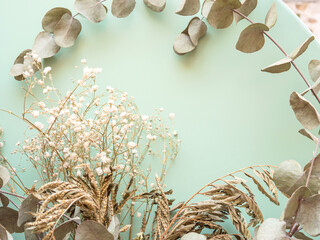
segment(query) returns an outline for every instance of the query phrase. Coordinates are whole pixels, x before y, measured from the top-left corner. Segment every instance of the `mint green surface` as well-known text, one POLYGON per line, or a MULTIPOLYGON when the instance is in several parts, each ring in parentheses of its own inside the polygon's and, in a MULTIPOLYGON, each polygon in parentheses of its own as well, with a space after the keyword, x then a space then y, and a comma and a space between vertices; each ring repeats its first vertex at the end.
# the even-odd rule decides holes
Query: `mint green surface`
MULTIPOLYGON (((295 119, 289 104, 289 96, 293 90, 300 92, 306 89, 306 85, 293 68, 287 73, 275 75, 261 72, 260 69, 282 58, 282 53, 267 39, 263 50, 250 55, 241 53, 234 48, 240 33, 248 24, 245 20, 227 29, 217 30, 208 25, 208 34, 201 40, 196 50, 190 54, 178 57, 171 49, 175 38, 186 27, 190 17, 184 17, 174 14, 180 1, 169 1, 163 13, 154 13, 144 6, 143 1, 138 1, 134 11, 127 19, 117 19, 109 12, 105 21, 99 24, 94 24, 80 17, 83 29, 75 46, 68 49, 63 49, 52 59, 45 61, 45 65, 53 67, 53 74, 56 87, 66 91, 72 87, 71 77, 79 75, 80 70, 75 70, 74 65, 80 65, 81 58, 86 58, 90 67, 103 67, 103 71, 98 77, 98 84, 102 87, 109 85, 127 92, 134 97, 141 113, 152 114, 154 108, 163 106, 166 115, 173 111, 176 115, 176 127, 182 140, 181 150, 167 177, 168 188, 174 188, 174 197, 179 201, 187 198, 203 185, 216 178, 243 167, 259 164, 278 164, 283 160, 294 159, 304 164, 312 158, 313 143, 296 132, 302 127, 295 119)), ((31 48, 35 37, 41 29, 41 18, 50 8, 59 6, 68 7, 74 12, 72 1, 48 0, 18 0, 3 2, 0 11, 1 46, 0 63, 0 107, 21 113, 24 93, 21 89, 20 84, 7 74, 16 56, 24 49, 31 48)), ((289 53, 311 35, 297 17, 280 1, 276 1, 279 15, 277 25, 269 32, 289 53)), ((26 126, 22 121, 0 112, 0 124, 4 129, 4 137, 6 141, 4 152, 15 165, 26 160, 16 155, 11 157, 10 153, 18 140, 23 140, 26 126)), ((305 54, 295 61, 307 77, 307 64, 309 60, 320 57, 320 45, 314 41, 305 54)), ((265 217, 279 217, 284 206, 283 201, 280 207, 272 206, 266 198, 257 197, 265 217)), ((266 14, 273 1, 269 0, 260 0, 257 8, 249 17, 256 22, 263 22, 266 14)), ((35 178, 32 169, 22 177, 31 186, 35 178)), ((112 4, 107 2, 108 7, 112 4)))

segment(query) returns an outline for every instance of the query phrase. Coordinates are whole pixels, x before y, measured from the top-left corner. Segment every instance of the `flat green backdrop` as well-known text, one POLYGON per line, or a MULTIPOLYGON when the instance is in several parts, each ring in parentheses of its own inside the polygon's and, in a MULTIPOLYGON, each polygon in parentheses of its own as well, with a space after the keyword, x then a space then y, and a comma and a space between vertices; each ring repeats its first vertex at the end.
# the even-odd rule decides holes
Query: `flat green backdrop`
MULTIPOLYGON (((175 38, 186 26, 191 17, 184 17, 174 14, 180 1, 169 1, 163 13, 154 13, 144 6, 143 1, 139 0, 134 11, 128 18, 118 19, 112 16, 110 11, 102 23, 94 24, 80 17, 83 29, 75 46, 69 49, 63 49, 52 59, 45 61, 45 66, 52 66, 55 85, 66 92, 72 85, 70 78, 78 73, 73 66, 80 65, 81 58, 86 58, 90 66, 103 68, 103 72, 98 76, 98 84, 102 87, 110 85, 134 96, 141 113, 152 114, 155 107, 163 107, 166 115, 173 111, 176 115, 176 127, 182 140, 181 150, 167 177, 167 186, 174 189, 174 197, 179 201, 185 199, 206 183, 229 172, 249 165, 264 164, 278 164, 283 160, 294 159, 304 164, 311 159, 314 144, 296 132, 302 127, 295 119, 289 104, 289 95, 294 91, 302 92, 307 86, 293 69, 286 73, 275 75, 261 72, 260 69, 282 58, 281 52, 267 39, 263 50, 249 55, 236 51, 235 46, 240 32, 249 24, 242 20, 238 25, 234 24, 229 29, 217 30, 208 25, 208 32, 194 52, 184 56, 178 56, 171 50, 175 38)), ((0 107, 21 113, 24 94, 19 83, 7 74, 16 56, 24 49, 31 48, 35 37, 41 29, 41 17, 51 8, 59 6, 73 9, 73 1, 47 0, 18 0, 3 2, 0 11, 1 46, 0 63, 0 107)), ((281 1, 277 0, 278 22, 270 33, 288 52, 292 51, 311 34, 300 21, 281 1)), ((4 128, 6 144, 4 152, 16 165, 25 159, 9 155, 18 140, 23 140, 23 134, 26 126, 23 122, 4 113, 0 113, 0 125, 4 128)), ((320 45, 314 41, 305 54, 295 62, 307 76, 307 61, 320 57, 320 45)), ((262 23, 273 0, 260 0, 257 9, 249 16, 255 21, 262 23)), ((279 217, 284 206, 273 207, 265 197, 258 200, 266 217, 279 217)), ((31 171, 22 177, 31 185, 35 177, 31 171)), ((107 7, 112 4, 108 0, 107 7)))

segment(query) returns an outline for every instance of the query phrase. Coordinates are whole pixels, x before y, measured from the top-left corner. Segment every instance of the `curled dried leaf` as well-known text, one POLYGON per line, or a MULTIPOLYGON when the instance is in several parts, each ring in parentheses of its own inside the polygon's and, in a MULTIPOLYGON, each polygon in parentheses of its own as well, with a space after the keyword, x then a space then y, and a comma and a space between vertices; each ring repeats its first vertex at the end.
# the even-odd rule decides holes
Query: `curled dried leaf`
POLYGON ((288 57, 283 59, 282 59, 276 62, 261 70, 262 71, 272 73, 279 73, 287 71, 291 68, 291 63, 292 59, 288 57))
POLYGON ((310 102, 303 97, 298 93, 297 92, 293 92, 290 97, 290 104, 293 110, 298 121, 307 129, 313 129, 316 127, 320 125, 320 121, 318 112, 317 111, 310 102))
MULTIPOLYGON (((236 10, 246 16, 250 16, 248 15, 256 8, 257 4, 257 0, 245 0, 242 4, 240 8, 239 8, 236 10)), ((235 20, 237 23, 243 19, 243 18, 240 14, 236 13, 234 13, 235 20)))
POLYGON ((136 0, 113 0, 112 3, 111 11, 114 16, 119 18, 123 18, 128 16, 132 12, 135 7, 136 2, 134 1, 136 0))
POLYGON ((33 46, 32 51, 36 53, 42 58, 49 58, 55 55, 60 49, 60 48, 56 43, 51 33, 46 31, 43 31, 38 34, 34 42, 33 46))
POLYGON ((196 46, 194 45, 193 44, 189 36, 185 33, 181 33, 176 39, 173 46, 174 51, 179 55, 183 55, 194 50, 196 46))
POLYGON ((265 23, 269 28, 270 29, 276 24, 277 18, 277 12, 276 5, 277 4, 273 3, 270 8, 267 14, 265 19, 265 23))
POLYGON ((208 23, 214 27, 218 29, 225 28, 231 25, 233 21, 233 10, 241 7, 241 2, 238 0, 217 0, 215 1, 214 1, 207 16, 208 23))
POLYGON ((189 23, 187 29, 186 29, 192 43, 196 46, 198 45, 198 43, 199 39, 205 35, 207 31, 207 27, 206 24, 197 17, 194 17, 189 23))
POLYGON ((310 132, 305 129, 302 129, 298 131, 299 133, 305 136, 310 139, 316 143, 318 142, 318 138, 315 136, 310 132))
POLYGON ((236 45, 236 49, 245 53, 252 53, 257 51, 261 49, 263 46, 265 42, 264 33, 264 31, 268 31, 269 29, 265 24, 259 23, 254 23, 245 28, 241 33, 239 37, 238 41, 236 45))
POLYGON ((200 7, 200 0, 182 0, 182 1, 179 7, 175 13, 183 16, 190 16, 195 14, 199 11, 200 7))
POLYGON ((312 36, 309 38, 304 42, 296 49, 290 54, 290 57, 294 60, 304 53, 307 49, 309 45, 315 38, 316 37, 312 36))
POLYGON ((90 21, 94 23, 98 23, 104 20, 106 16, 107 12, 107 8, 98 0, 75 0, 74 5, 75 10, 77 11, 85 17, 90 21))
POLYGON ((308 68, 311 79, 315 82, 317 82, 320 78, 320 60, 314 60, 316 59, 312 60, 311 60, 308 65, 308 68))
POLYGON ((54 39, 57 45, 58 45, 65 48, 73 46, 76 40, 82 29, 80 21, 71 16, 71 15, 67 13, 62 16, 60 20, 56 25, 55 29, 54 30, 54 39))
POLYGON ((0 185, 0 189, 3 185, 4 186, 9 182, 10 178, 10 174, 8 170, 6 170, 8 169, 2 166, 0 166, 0 178, 2 181, 2 185, 0 185))
POLYGON ((144 0, 144 3, 147 7, 156 12, 162 12, 166 5, 166 0, 144 0))
POLYGON ((65 8, 59 7, 49 10, 42 19, 42 28, 46 31, 53 33, 56 26, 58 22, 59 22, 63 15, 67 14, 72 15, 71 11, 65 8))

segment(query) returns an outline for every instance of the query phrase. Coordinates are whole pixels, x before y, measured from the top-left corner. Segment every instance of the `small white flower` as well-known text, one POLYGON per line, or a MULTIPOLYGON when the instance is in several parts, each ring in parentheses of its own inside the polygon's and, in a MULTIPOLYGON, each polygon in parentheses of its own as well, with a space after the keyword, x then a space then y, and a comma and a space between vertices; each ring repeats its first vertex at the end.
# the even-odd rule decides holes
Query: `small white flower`
POLYGON ((79 99, 80 104, 81 103, 84 102, 84 97, 82 95, 79 99))
POLYGON ((40 114, 39 111, 35 111, 37 110, 33 111, 31 112, 33 113, 31 113, 34 118, 37 118, 39 115, 40 114))
POLYGON ((51 67, 45 67, 45 69, 43 71, 44 74, 46 75, 52 70, 51 67))
POLYGON ((175 113, 170 113, 169 116, 169 118, 173 120, 175 117, 175 113))
POLYGON ((44 127, 44 125, 40 122, 35 122, 35 124, 34 124, 38 129, 42 130, 44 127))
POLYGON ((38 102, 39 107, 42 109, 46 107, 45 103, 43 102, 38 102))
POLYGON ((21 143, 19 140, 16 144, 16 146, 19 146, 21 143))
POLYGON ((87 60, 86 59, 82 59, 81 62, 82 64, 86 64, 87 62, 87 60))
POLYGON ((146 115, 142 115, 141 118, 143 121, 147 121, 149 118, 150 117, 146 115))
POLYGON ((98 167, 97 169, 96 167, 96 171, 98 175, 99 176, 103 175, 104 172, 103 171, 101 168, 102 167, 98 167))
POLYGON ((0 142, 0 147, 1 149, 4 145, 4 143, 2 142, 0 142))
POLYGON ((164 108, 159 108, 160 113, 161 112, 164 111, 164 108))
POLYGON ((142 214, 139 212, 137 212, 137 217, 140 218, 142 214))
POLYGON ((154 182, 153 184, 152 182, 150 185, 151 188, 154 188, 155 186, 154 182))
POLYGON ((94 92, 96 92, 98 90, 99 86, 98 85, 94 85, 91 90, 94 92))
POLYGON ((136 147, 136 143, 135 143, 131 141, 131 143, 130 141, 127 145, 128 148, 132 149, 136 147))
POLYGON ((47 94, 48 93, 48 89, 44 88, 46 89, 43 89, 43 94, 47 94))
POLYGON ((80 169, 78 169, 76 174, 78 178, 79 177, 81 176, 81 173, 80 169))

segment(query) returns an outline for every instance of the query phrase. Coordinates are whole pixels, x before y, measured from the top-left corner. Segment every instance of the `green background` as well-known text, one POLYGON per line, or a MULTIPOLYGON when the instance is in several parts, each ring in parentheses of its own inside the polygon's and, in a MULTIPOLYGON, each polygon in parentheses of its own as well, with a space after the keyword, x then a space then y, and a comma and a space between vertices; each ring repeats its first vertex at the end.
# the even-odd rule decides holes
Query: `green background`
MULTIPOLYGON (((175 124, 182 142, 181 150, 167 177, 168 188, 174 188, 174 197, 179 201, 187 198, 203 185, 216 178, 243 167, 260 164, 271 164, 276 165, 287 159, 294 159, 303 164, 311 160, 314 144, 296 132, 302 127, 295 119, 289 104, 289 96, 293 90, 300 92, 306 89, 306 85, 294 69, 282 74, 273 75, 261 72, 260 69, 282 58, 282 54, 267 38, 264 48, 260 51, 250 55, 239 52, 235 47, 239 34, 248 24, 245 20, 226 29, 217 30, 208 25, 208 32, 195 51, 184 56, 178 56, 173 52, 172 47, 175 38, 186 26, 191 17, 184 17, 174 14, 180 1, 169 1, 163 13, 155 13, 149 10, 141 0, 136 3, 136 8, 128 18, 118 19, 112 16, 110 11, 102 23, 94 24, 81 17, 78 18, 84 26, 77 42, 72 48, 61 50, 54 58, 45 61, 45 66, 52 66, 55 85, 64 92, 72 87, 71 77, 78 75, 79 71, 74 69, 74 65, 80 65, 81 58, 86 58, 90 66, 103 68, 103 72, 98 76, 98 84, 103 87, 110 85, 134 96, 141 113, 152 114, 155 107, 163 107, 166 115, 173 111, 176 115, 175 124)), ((17 0, 3 2, 0 11, 1 46, 0 63, 0 108, 12 110, 17 113, 21 113, 24 93, 21 88, 21 84, 8 75, 9 70, 17 55, 24 49, 31 48, 35 37, 41 29, 41 17, 50 9, 57 6, 68 7, 74 12, 72 1, 48 0, 17 0)), ((287 52, 291 52, 311 34, 295 15, 280 1, 276 1, 279 15, 277 25, 269 32, 287 52)), ((26 160, 9 154, 18 140, 23 140, 26 126, 22 121, 0 112, 0 124, 5 130, 4 137, 6 141, 4 152, 14 165, 26 160)), ((319 43, 313 42, 305 54, 295 61, 307 77, 307 64, 309 60, 319 58, 320 48, 319 43)), ((280 207, 272 206, 266 198, 257 197, 265 217, 279 217, 284 206, 284 197, 280 207)), ((260 0, 257 8, 249 17, 257 22, 263 22, 266 14, 273 1, 269 0, 260 0)), ((35 177, 31 168, 28 173, 23 175, 30 187, 35 177)), ((107 7, 112 4, 108 0, 107 7)))

